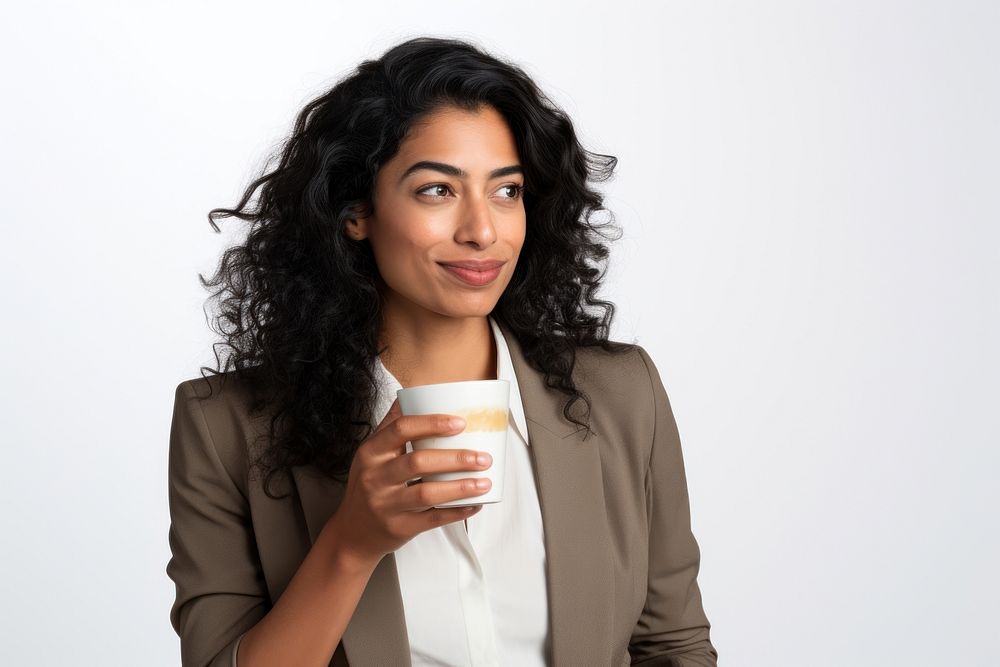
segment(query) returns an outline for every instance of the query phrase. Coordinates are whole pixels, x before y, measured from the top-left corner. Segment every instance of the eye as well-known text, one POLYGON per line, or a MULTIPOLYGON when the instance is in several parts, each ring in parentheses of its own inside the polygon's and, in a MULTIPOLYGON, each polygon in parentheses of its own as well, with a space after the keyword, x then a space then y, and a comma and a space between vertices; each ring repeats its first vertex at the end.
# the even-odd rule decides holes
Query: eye
MULTIPOLYGON (((416 191, 419 194, 438 199, 444 198, 441 195, 431 193, 439 192, 442 189, 449 192, 452 190, 448 184, 430 184, 416 191)), ((506 184, 498 190, 508 189, 508 191, 513 190, 513 195, 506 198, 512 201, 519 199, 523 196, 525 186, 514 183, 515 184, 506 184)))
POLYGON ((509 198, 512 200, 517 200, 523 196, 524 189, 524 185, 514 184, 506 184, 500 189, 508 188, 513 189, 514 193, 512 197, 509 198))
MULTIPOLYGON (((432 184, 417 190, 417 194, 422 194, 426 191, 442 188, 450 191, 450 186, 443 184, 432 184)), ((433 198, 441 198, 436 195, 427 195, 433 198)))

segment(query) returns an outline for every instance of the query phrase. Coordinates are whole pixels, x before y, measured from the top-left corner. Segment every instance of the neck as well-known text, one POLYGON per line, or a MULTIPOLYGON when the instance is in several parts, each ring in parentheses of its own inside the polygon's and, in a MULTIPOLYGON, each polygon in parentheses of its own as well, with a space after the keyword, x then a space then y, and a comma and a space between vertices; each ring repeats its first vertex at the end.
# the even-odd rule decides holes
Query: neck
POLYGON ((382 363, 404 388, 419 385, 474 380, 497 379, 497 350, 490 323, 485 316, 455 318, 424 311, 418 314, 387 308, 383 311, 383 320, 378 349, 384 350, 380 356, 382 363))

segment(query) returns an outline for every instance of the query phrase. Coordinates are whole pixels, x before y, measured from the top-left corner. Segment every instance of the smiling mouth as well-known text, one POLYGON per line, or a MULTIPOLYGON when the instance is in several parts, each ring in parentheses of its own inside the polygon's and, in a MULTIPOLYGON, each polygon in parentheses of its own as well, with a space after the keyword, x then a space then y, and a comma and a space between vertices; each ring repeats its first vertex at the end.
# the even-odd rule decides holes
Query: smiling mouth
POLYGON ((446 271, 466 284, 474 286, 484 286, 493 282, 500 274, 502 270, 502 265, 488 270, 478 270, 446 264, 440 264, 446 271))

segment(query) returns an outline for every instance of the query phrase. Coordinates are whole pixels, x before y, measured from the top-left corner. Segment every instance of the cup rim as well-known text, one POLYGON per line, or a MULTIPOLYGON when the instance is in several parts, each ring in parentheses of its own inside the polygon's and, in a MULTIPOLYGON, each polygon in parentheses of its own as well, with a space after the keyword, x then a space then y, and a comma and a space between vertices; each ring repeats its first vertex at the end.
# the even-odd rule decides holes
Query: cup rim
POLYGON ((396 390, 397 397, 402 392, 410 390, 415 390, 425 388, 446 386, 449 387, 475 385, 503 383, 510 384, 510 381, 505 379, 494 379, 492 380, 481 380, 459 381, 439 383, 426 384, 400 388, 396 390))

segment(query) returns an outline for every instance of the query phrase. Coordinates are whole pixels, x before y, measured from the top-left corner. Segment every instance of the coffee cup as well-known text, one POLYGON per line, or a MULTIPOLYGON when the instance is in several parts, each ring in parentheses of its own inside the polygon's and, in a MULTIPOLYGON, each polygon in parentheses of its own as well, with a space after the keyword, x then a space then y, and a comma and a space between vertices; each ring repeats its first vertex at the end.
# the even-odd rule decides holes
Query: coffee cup
POLYGON ((427 481, 446 481, 469 478, 489 478, 492 484, 488 492, 440 504, 434 507, 455 507, 493 503, 502 501, 506 456, 510 390, 510 382, 506 380, 476 380, 412 386, 396 390, 402 415, 448 414, 462 417, 467 424, 462 431, 449 436, 438 436, 415 440, 410 443, 414 451, 426 449, 463 449, 488 452, 492 457, 492 464, 484 470, 464 470, 426 475, 420 479, 427 481))

